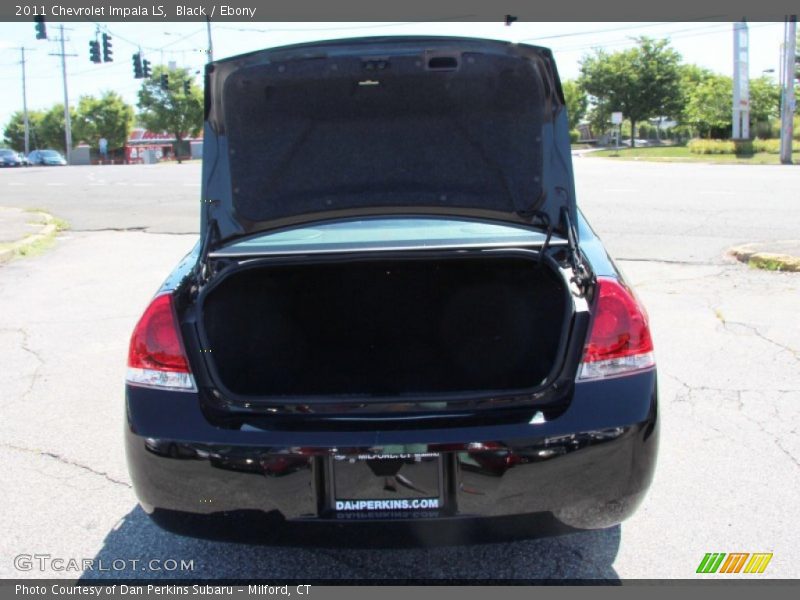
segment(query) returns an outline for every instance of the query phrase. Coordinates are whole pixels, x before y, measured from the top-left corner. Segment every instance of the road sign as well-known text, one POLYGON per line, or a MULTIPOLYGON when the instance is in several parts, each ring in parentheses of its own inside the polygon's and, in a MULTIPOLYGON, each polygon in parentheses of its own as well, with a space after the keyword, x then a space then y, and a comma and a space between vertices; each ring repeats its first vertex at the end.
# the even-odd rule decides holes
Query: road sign
POLYGON ((620 125, 623 121, 623 113, 621 112, 612 112, 611 115, 611 123, 615 125, 620 125))

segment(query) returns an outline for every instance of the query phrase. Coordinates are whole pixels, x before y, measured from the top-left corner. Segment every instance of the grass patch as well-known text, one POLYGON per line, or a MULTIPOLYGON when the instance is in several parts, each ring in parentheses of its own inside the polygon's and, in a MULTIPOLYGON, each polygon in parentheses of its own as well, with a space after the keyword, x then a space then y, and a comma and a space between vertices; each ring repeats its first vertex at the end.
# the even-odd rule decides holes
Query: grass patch
MULTIPOLYGON (((693 153, 687 146, 656 146, 652 147, 608 149, 586 154, 586 156, 595 157, 613 158, 617 160, 643 160, 657 162, 689 162, 735 164, 781 164, 779 155, 769 152, 757 152, 744 156, 738 156, 734 154, 701 154, 693 153)), ((800 151, 793 153, 793 162, 800 163, 800 151)))
MULTIPOLYGON (((50 215, 50 222, 55 225, 58 232, 68 230, 70 227, 69 223, 64 219, 50 215)), ((49 215, 49 212, 47 210, 39 208, 25 208, 24 211, 30 213, 44 213, 49 215)), ((40 224, 40 222, 36 221, 31 221, 30 224, 40 224)))
POLYGON ((772 271, 793 271, 797 270, 787 263, 786 261, 775 258, 756 256, 749 258, 747 265, 751 268, 772 271))
POLYGON ((70 227, 68 221, 58 217, 52 217, 52 222, 56 227, 57 232, 68 230, 70 227))
MULTIPOLYGON (((59 232, 69 229, 69 224, 66 220, 50 215, 44 210, 36 208, 23 209, 29 213, 43 213, 47 214, 49 218, 45 222, 39 221, 30 221, 29 223, 33 225, 51 225, 55 227, 48 233, 34 238, 29 242, 19 245, 19 242, 0 244, 0 251, 12 249, 14 257, 34 257, 42 254, 53 246, 59 232)), ((38 234, 31 234, 35 236, 38 234)))
POLYGON ((37 239, 31 243, 20 247, 16 249, 15 254, 20 257, 32 257, 41 255, 55 244, 55 235, 52 235, 37 239))

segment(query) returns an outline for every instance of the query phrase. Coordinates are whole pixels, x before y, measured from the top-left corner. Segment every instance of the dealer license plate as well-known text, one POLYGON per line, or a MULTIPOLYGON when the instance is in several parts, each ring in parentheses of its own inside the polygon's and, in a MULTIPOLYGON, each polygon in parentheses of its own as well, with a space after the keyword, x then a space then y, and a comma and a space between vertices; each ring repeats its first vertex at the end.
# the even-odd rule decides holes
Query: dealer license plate
POLYGON ((340 515, 368 515, 377 517, 396 518, 437 513, 443 506, 442 483, 443 479, 442 458, 438 452, 420 453, 334 455, 329 468, 331 502, 330 507, 340 515))

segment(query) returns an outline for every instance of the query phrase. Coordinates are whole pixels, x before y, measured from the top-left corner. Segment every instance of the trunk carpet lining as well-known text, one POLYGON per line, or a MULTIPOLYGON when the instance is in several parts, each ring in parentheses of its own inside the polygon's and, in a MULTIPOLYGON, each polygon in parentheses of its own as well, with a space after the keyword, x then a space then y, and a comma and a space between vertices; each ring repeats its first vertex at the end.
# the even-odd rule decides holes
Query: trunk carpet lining
POLYGON ((377 396, 527 388, 540 384, 550 371, 557 353, 566 309, 563 281, 549 268, 524 259, 484 258, 479 260, 369 261, 354 263, 250 268, 231 275, 207 295, 203 311, 203 326, 219 376, 226 387, 236 394, 262 396, 346 395, 377 396))

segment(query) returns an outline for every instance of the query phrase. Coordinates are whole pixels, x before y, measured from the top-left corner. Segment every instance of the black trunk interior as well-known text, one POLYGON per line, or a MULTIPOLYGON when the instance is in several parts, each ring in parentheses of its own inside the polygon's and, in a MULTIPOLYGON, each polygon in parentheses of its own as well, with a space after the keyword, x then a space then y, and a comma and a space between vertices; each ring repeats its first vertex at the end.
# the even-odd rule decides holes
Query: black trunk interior
POLYGON ((232 393, 251 396, 353 395, 384 396, 531 388, 543 383, 555 362, 568 308, 568 298, 562 278, 548 266, 526 258, 497 256, 476 258, 363 260, 345 262, 251 267, 229 275, 205 297, 203 309, 203 329, 219 379, 232 393))

